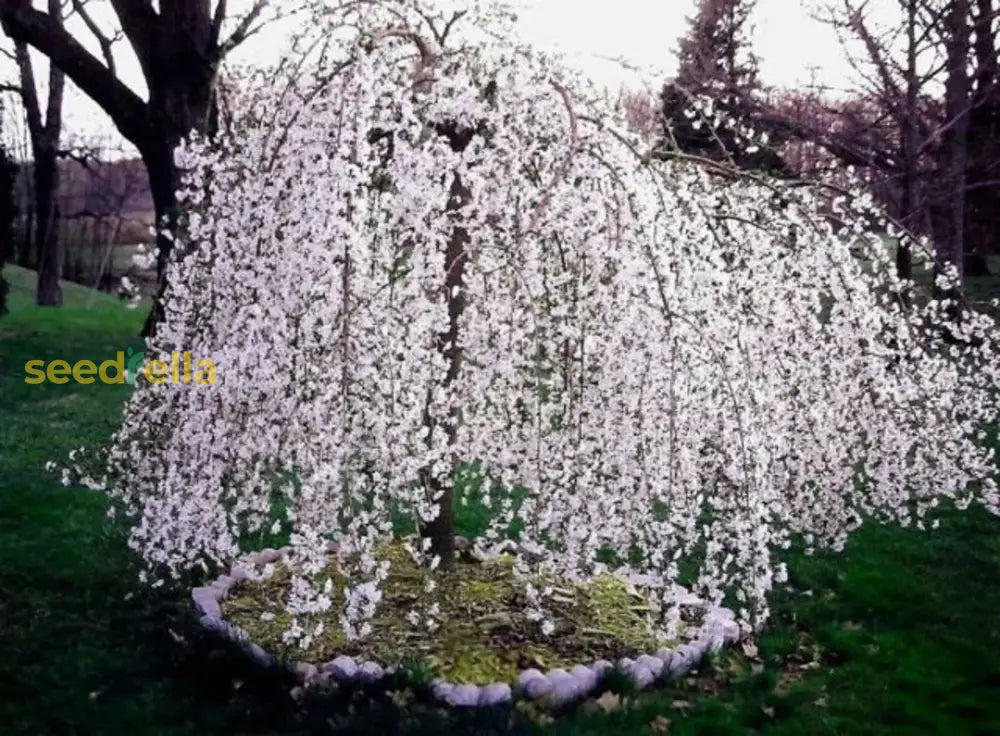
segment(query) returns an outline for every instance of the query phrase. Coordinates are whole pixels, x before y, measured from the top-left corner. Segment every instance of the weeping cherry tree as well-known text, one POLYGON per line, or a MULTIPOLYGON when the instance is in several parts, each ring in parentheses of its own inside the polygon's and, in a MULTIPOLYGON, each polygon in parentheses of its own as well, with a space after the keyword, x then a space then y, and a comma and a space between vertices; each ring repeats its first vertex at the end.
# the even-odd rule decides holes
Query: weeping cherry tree
MULTIPOLYGON (((130 540, 154 579, 239 558, 241 534, 280 525, 290 530, 294 579, 286 606, 296 620, 288 638, 310 640, 309 615, 336 609, 348 637, 365 637, 390 565, 375 553, 403 517, 412 531, 408 549, 445 584, 453 555, 453 507, 471 475, 492 516, 482 546, 500 544, 516 519, 522 545, 535 553, 517 558, 528 606, 543 628, 547 623, 544 591, 529 582, 542 573, 580 582, 608 569, 633 580, 671 583, 693 564, 696 593, 715 603, 730 595, 745 626, 757 626, 767 615, 767 593, 785 577, 775 553, 792 543, 839 548, 865 518, 919 525, 943 497, 1000 511, 993 453, 984 447, 984 425, 997 417, 997 359, 992 320, 972 312, 947 330, 959 340, 937 339, 950 311, 938 301, 907 310, 881 240, 866 227, 878 214, 864 192, 834 197, 823 187, 772 181, 678 153, 663 161, 650 157, 602 95, 550 57, 517 43, 504 8, 488 3, 454 16, 423 0, 397 0, 326 7, 312 18, 315 37, 275 70, 231 76, 228 118, 214 141, 193 140, 176 153, 185 172, 184 220, 171 261, 165 320, 146 352, 154 356, 184 350, 218 365, 218 382, 212 386, 138 383, 98 478, 133 523, 130 540), (329 540, 339 543, 347 583, 337 585, 326 575, 329 540)), ((668 633, 680 619, 674 586, 650 584, 654 626, 668 633)), ((434 628, 434 611, 417 601, 413 620, 434 628)))

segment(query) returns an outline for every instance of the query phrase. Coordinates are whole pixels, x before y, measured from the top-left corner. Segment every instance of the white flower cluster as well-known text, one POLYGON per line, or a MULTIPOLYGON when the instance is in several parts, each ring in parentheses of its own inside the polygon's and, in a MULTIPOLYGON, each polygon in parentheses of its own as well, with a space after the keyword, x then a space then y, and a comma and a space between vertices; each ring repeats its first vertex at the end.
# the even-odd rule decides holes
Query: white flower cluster
MULTIPOLYGON (((950 328, 954 346, 937 339, 948 312, 940 303, 905 311, 881 240, 865 232, 871 210, 861 196, 831 212, 822 190, 747 177, 721 177, 688 162, 652 162, 632 147, 622 118, 547 58, 506 41, 488 3, 461 19, 453 50, 438 49, 418 76, 413 58, 433 45, 431 2, 345 3, 346 32, 328 33, 336 13, 315 19, 326 40, 320 62, 303 58, 294 77, 249 81, 231 103, 236 119, 219 141, 185 148, 187 216, 170 273, 166 316, 150 351, 188 351, 216 362, 220 379, 213 387, 138 384, 108 455, 110 489, 135 519, 130 542, 152 568, 179 569, 238 557, 240 535, 287 519, 299 577, 288 605, 299 616, 342 601, 344 630, 362 636, 388 571, 375 552, 401 514, 419 523, 433 519, 460 463, 476 463, 493 516, 485 541, 495 545, 516 517, 533 553, 521 568, 585 580, 607 568, 596 559, 612 550, 626 572, 662 581, 658 621, 676 624, 679 604, 672 594, 681 567, 696 566, 695 592, 714 603, 733 592, 749 625, 767 616, 766 594, 785 574, 774 553, 799 537, 809 546, 840 546, 864 517, 918 524, 941 497, 981 501, 998 512, 994 457, 983 445, 983 424, 997 418, 997 360, 992 321, 975 313, 950 328), (348 589, 334 590, 324 577, 325 544, 333 537, 347 561, 348 589), (446 254, 461 232, 463 277, 455 290, 445 289, 446 254), (470 130, 462 151, 440 131, 470 130), (456 181, 468 194, 467 204, 455 206, 456 181), (456 325, 457 345, 440 344, 456 325), (524 498, 491 490, 519 487, 524 498)), ((532 596, 533 616, 551 632, 542 596, 532 596)), ((422 608, 411 621, 434 621, 434 611, 422 608)))

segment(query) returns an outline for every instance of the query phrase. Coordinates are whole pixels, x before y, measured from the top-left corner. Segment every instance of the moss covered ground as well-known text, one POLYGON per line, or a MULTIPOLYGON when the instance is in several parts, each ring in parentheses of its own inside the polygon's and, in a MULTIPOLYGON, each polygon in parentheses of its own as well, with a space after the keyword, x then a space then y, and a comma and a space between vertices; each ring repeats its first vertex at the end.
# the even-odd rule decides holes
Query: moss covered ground
MULTIPOLYGON (((675 643, 653 637, 647 619, 650 609, 640 592, 622 580, 607 573, 586 584, 534 579, 535 586, 553 588, 546 604, 554 630, 546 636, 538 623, 527 618, 524 585, 514 575, 514 559, 510 554, 483 560, 470 555, 459 556, 451 570, 434 573, 434 591, 425 593, 430 573, 413 561, 399 542, 382 547, 378 559, 390 561, 390 573, 382 588, 383 600, 375 617, 371 620, 372 632, 364 641, 348 641, 343 634, 337 609, 303 622, 308 631, 321 624, 323 632, 304 649, 283 644, 281 635, 292 622, 285 610, 291 571, 282 564, 267 581, 243 581, 236 586, 222 606, 224 616, 248 632, 253 640, 281 657, 320 664, 342 654, 376 661, 383 665, 425 665, 430 672, 451 682, 481 684, 514 681, 519 670, 531 667, 544 669, 636 656, 675 643), (439 612, 433 629, 423 625, 413 626, 406 617, 419 601, 422 611, 433 605, 439 612)), ((335 558, 327 571, 338 590, 346 581, 335 558)))

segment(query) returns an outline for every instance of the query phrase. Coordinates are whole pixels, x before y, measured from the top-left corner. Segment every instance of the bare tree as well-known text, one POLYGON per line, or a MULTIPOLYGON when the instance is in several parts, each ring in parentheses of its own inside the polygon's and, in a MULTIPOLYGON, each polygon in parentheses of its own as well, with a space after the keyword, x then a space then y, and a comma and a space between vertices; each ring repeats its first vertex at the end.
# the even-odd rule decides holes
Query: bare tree
MULTIPOLYGON (((15 41, 15 58, 17 63, 20 83, 20 94, 26 119, 33 161, 34 229, 33 239, 37 250, 37 278, 36 301, 39 306, 59 306, 63 302, 60 284, 61 265, 59 232, 59 219, 56 212, 56 194, 59 184, 59 172, 57 162, 62 124, 62 110, 66 76, 55 64, 49 63, 47 104, 43 115, 28 45, 22 41, 15 41)), ((61 0, 47 0, 48 12, 57 28, 63 27, 61 0)))
POLYGON ((814 142, 844 163, 866 169, 871 186, 906 230, 897 250, 897 272, 903 279, 912 277, 912 253, 908 232, 932 236, 938 269, 951 262, 962 277, 970 266, 983 273, 986 252, 992 246, 1000 219, 996 214, 1000 201, 1000 142, 996 23, 993 0, 897 0, 900 21, 878 29, 864 0, 828 0, 820 17, 840 31, 845 42, 856 42, 862 51, 850 57, 860 78, 854 103, 834 105, 815 100, 822 113, 811 118, 799 108, 768 108, 757 121, 765 128, 780 130, 786 136, 814 142), (867 110, 861 118, 851 110, 867 110))
MULTIPOLYGON (((29 0, 0 0, 0 22, 10 38, 37 49, 107 113, 120 133, 137 148, 145 164, 161 231, 157 241, 160 289, 165 288, 165 266, 170 253, 178 216, 175 193, 179 183, 179 172, 174 162, 174 149, 192 131, 211 134, 216 121, 215 86, 219 68, 226 55, 259 29, 269 0, 255 0, 243 15, 233 18, 227 0, 200 0, 175 0, 153 4, 152 0, 108 0, 118 23, 116 29, 104 30, 83 0, 73 0, 73 6, 101 50, 99 59, 51 13, 35 9, 29 0), (126 39, 139 64, 149 93, 145 100, 122 80, 117 69, 114 46, 120 37, 126 39), (225 37, 222 29, 228 19, 234 26, 225 37)), ((162 309, 158 299, 143 332, 150 334, 162 309)))

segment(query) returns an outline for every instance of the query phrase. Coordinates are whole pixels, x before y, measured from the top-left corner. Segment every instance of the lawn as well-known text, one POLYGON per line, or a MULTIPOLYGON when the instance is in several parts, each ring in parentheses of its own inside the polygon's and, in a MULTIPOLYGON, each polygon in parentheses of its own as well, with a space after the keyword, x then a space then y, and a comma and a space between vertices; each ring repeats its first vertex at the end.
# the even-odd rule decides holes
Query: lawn
POLYGON ((206 641, 191 623, 180 591, 141 592, 121 528, 106 518, 102 495, 61 485, 43 466, 77 446, 105 441, 113 429, 128 385, 24 384, 24 363, 29 359, 104 360, 127 348, 138 349, 142 311, 126 309, 117 298, 67 284, 63 309, 33 307, 33 274, 9 266, 4 272, 12 284, 11 314, 0 319, 0 734, 419 733, 553 733, 996 734, 1000 728, 1000 521, 978 510, 962 514, 942 510, 940 530, 928 533, 873 525, 858 531, 843 555, 791 556, 791 587, 775 598, 773 620, 752 651, 725 654, 704 665, 698 674, 653 693, 593 701, 551 721, 527 711, 451 715, 420 703, 399 709, 387 695, 370 698, 344 694, 298 702, 289 694, 293 682, 279 673, 255 673, 238 654, 206 641))

